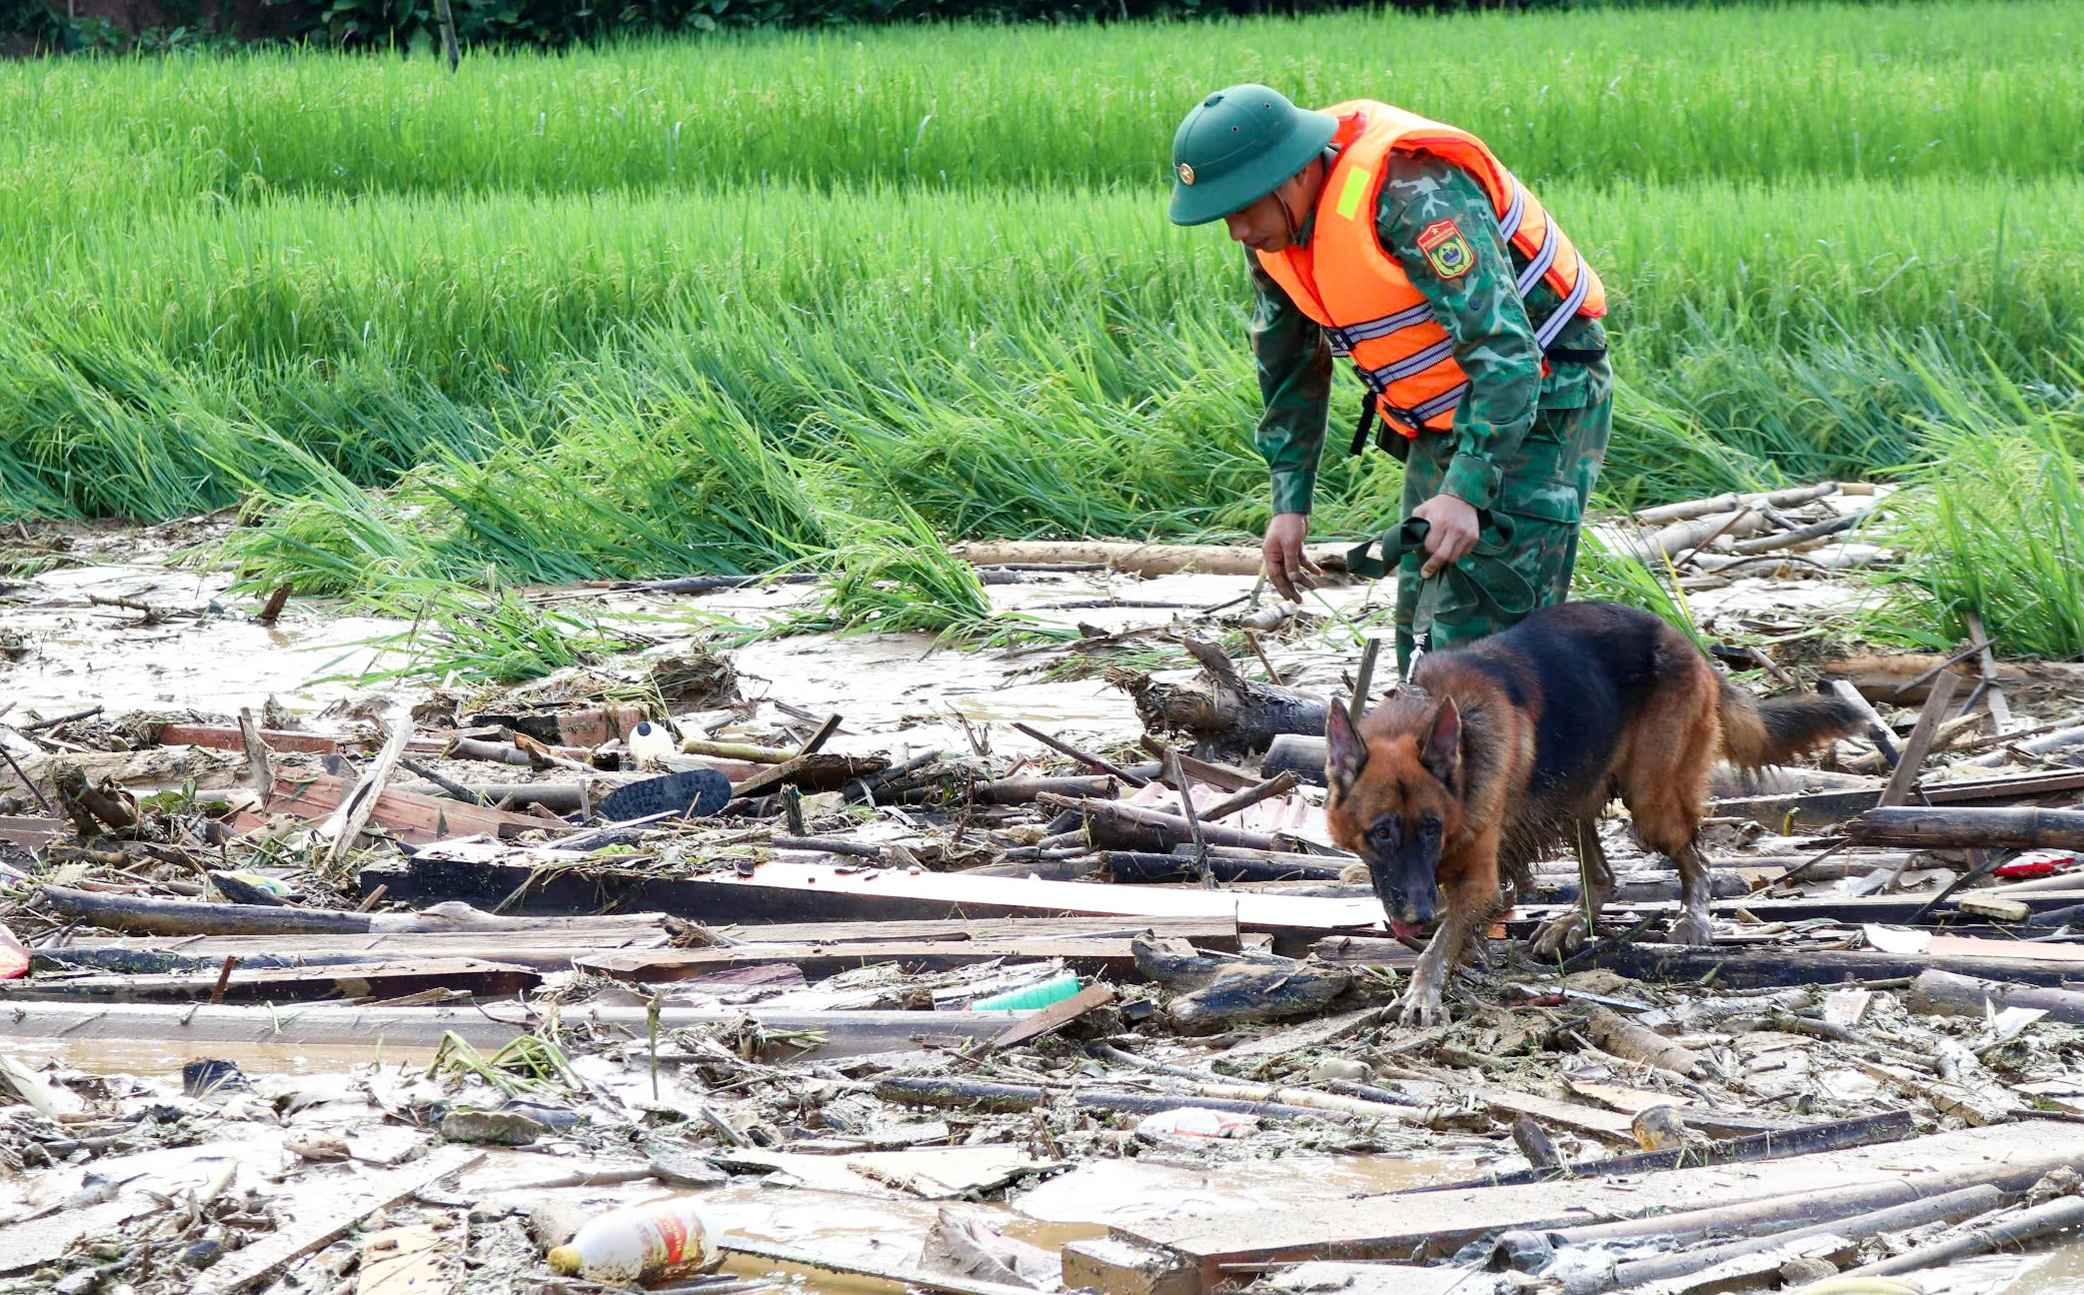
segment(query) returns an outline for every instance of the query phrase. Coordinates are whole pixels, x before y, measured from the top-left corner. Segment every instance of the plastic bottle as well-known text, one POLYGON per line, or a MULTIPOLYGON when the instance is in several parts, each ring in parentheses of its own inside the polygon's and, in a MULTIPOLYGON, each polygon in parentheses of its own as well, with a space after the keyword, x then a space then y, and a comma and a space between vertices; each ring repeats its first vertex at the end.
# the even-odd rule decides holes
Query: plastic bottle
POLYGON ((712 1230, 698 1211, 696 1197, 677 1196, 603 1214, 583 1225, 568 1244, 550 1249, 547 1259, 553 1273, 611 1285, 631 1285, 693 1274, 715 1266, 721 1259, 712 1230))
POLYGON ((1037 1010, 1073 996, 1080 991, 1081 981, 1075 973, 1065 973, 1051 979, 1032 985, 978 999, 969 1005, 969 1011, 1008 1011, 1037 1010))
POLYGON ((633 726, 628 736, 627 744, 630 755, 637 760, 659 760, 678 751, 678 742, 665 725, 646 719, 633 726))

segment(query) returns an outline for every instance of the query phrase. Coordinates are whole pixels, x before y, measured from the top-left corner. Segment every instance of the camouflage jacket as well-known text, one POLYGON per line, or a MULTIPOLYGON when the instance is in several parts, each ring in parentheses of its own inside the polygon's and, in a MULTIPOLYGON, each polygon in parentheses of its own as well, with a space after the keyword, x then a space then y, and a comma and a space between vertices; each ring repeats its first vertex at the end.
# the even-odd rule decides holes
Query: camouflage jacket
MULTIPOLYGON (((1472 386, 1456 410, 1452 430, 1458 446, 1441 490, 1481 508, 1491 506, 1500 481, 1499 465, 1510 460, 1540 408, 1573 409, 1599 400, 1611 389, 1609 365, 1556 362, 1545 377, 1530 318, 1545 318, 1560 298, 1544 280, 1522 302, 1514 288, 1515 275, 1527 262, 1499 236, 1493 207, 1477 179, 1447 161, 1425 155, 1391 154, 1375 215, 1378 240, 1430 302, 1455 344, 1455 357, 1472 386), (1475 253, 1474 266, 1455 279, 1442 279, 1416 246, 1419 231, 1441 218, 1453 219, 1475 253)), ((1266 407, 1254 440, 1271 469, 1274 512, 1309 512, 1327 423, 1333 358, 1322 332, 1247 251, 1246 256, 1258 297, 1250 332, 1266 407)), ((1565 326, 1553 346, 1573 350, 1598 350, 1607 343, 1599 320, 1579 318, 1565 326)))

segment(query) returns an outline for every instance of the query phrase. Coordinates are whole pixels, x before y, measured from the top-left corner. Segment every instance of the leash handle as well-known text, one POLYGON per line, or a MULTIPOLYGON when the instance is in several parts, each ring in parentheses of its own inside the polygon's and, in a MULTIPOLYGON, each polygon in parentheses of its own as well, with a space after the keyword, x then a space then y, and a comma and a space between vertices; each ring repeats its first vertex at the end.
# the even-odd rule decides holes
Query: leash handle
MULTIPOLYGON (((1430 531, 1430 523, 1424 518, 1413 516, 1405 518, 1395 527, 1367 540, 1347 552, 1347 570, 1368 579, 1383 579, 1393 571, 1406 554, 1424 552, 1425 541, 1430 531), (1369 550, 1378 545, 1380 557, 1370 555, 1369 550)), ((1467 558, 1499 558, 1511 547, 1512 527, 1509 518, 1479 507, 1476 511, 1480 539, 1467 558), (1486 530, 1497 537, 1487 541, 1480 537, 1486 530)))

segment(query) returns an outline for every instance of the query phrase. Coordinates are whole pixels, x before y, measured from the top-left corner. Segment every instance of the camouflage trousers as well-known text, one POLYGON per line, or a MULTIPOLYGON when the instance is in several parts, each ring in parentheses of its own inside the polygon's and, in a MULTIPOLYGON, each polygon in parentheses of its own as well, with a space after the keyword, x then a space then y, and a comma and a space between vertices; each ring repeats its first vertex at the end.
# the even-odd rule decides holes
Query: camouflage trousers
MULTIPOLYGON (((1504 465, 1489 524, 1479 542, 1502 542, 1507 550, 1502 562, 1517 577, 1506 590, 1497 578, 1485 579, 1487 564, 1463 560, 1464 580, 1420 579, 1423 553, 1406 555, 1400 564, 1395 619, 1400 676, 1408 671, 1415 645, 1430 650, 1458 645, 1510 627, 1535 607, 1561 604, 1567 597, 1574 569, 1585 506, 1602 467, 1612 427, 1612 396, 1607 394, 1579 408, 1542 408, 1515 456, 1504 465), (1523 606, 1528 588, 1532 588, 1532 606, 1523 606)), ((1426 434, 1412 444, 1404 478, 1402 516, 1436 496, 1455 451, 1454 436, 1426 434)))

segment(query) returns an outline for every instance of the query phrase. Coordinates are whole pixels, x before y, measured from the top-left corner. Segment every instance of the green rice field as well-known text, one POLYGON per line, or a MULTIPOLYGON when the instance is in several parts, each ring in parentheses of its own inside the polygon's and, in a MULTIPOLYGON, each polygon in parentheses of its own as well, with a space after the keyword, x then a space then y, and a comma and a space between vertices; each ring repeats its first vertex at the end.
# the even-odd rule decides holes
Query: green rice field
MULTIPOLYGON (((2084 392, 2084 14, 2070 3, 1750 6, 1433 17, 1388 13, 1182 25, 909 29, 721 38, 550 55, 473 54, 453 78, 433 60, 279 52, 210 59, 22 62, 0 73, 0 517, 163 519, 244 504, 233 555, 260 581, 367 595, 394 581, 581 578, 768 569, 832 549, 864 532, 985 537, 1247 536, 1266 520, 1241 258, 1217 229, 1177 230, 1162 215, 1167 148, 1178 115, 1209 87, 1253 77, 1313 99, 1384 97, 1479 132, 1555 210, 1609 282, 1620 399, 1606 491, 1637 503, 1794 479, 1932 471, 1969 427, 2028 425, 2075 439, 2084 392)), ((1332 435, 1315 527, 1355 534, 1392 520, 1396 465, 1346 459, 1332 435)), ((1342 377, 1333 420, 1348 419, 1358 388, 1342 377)))

